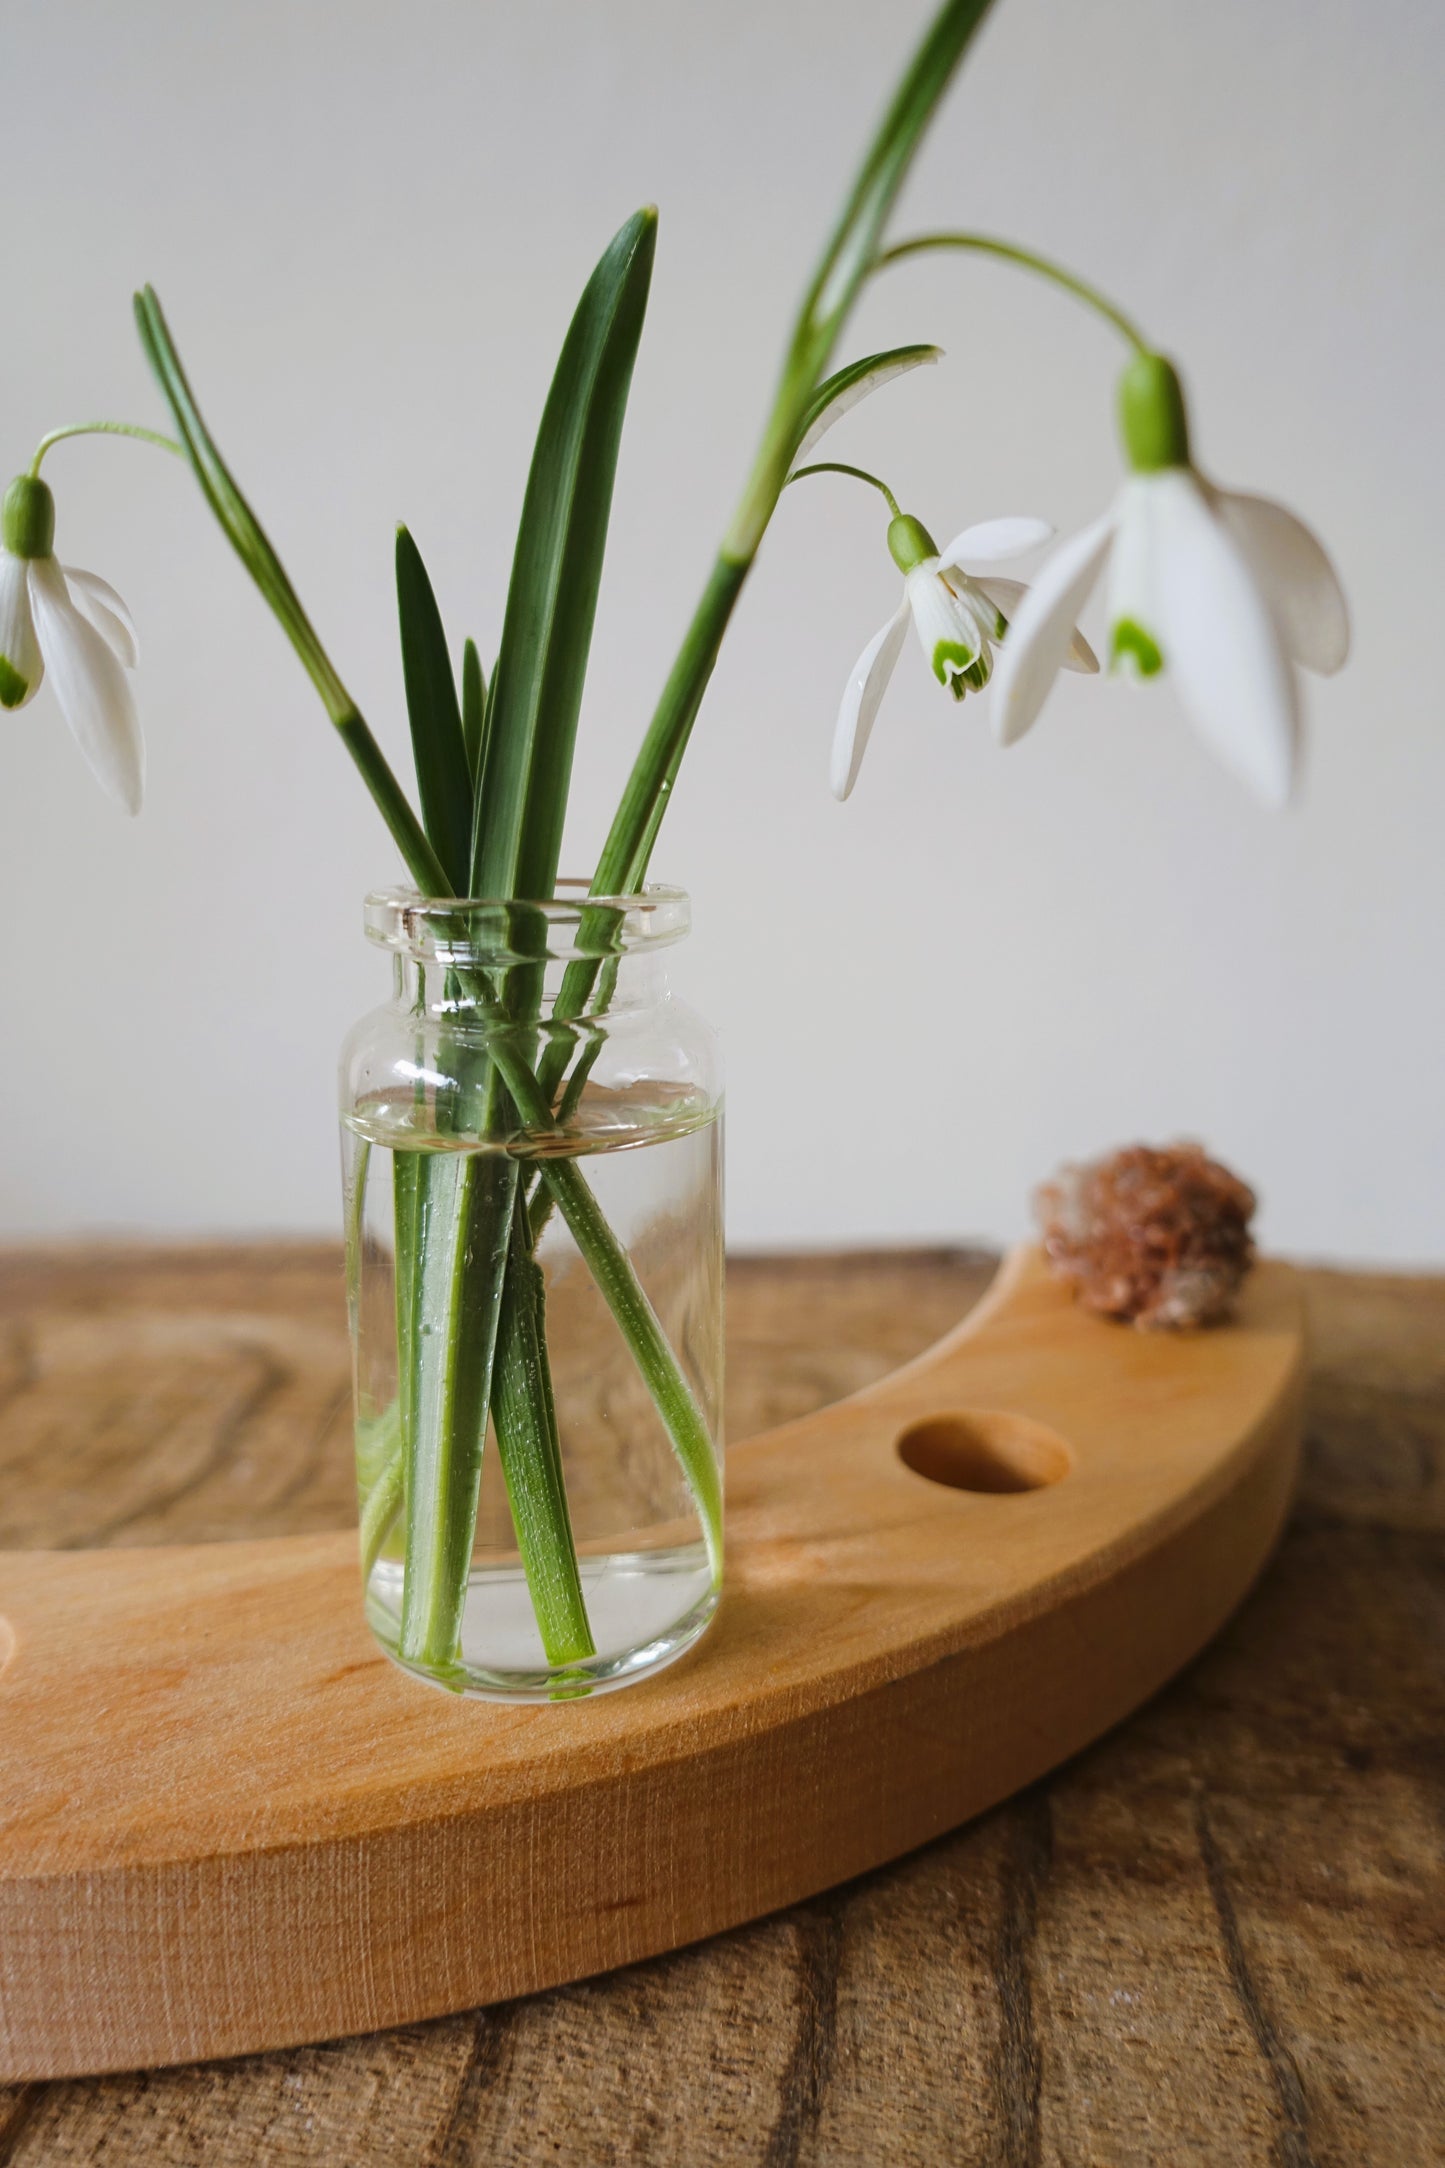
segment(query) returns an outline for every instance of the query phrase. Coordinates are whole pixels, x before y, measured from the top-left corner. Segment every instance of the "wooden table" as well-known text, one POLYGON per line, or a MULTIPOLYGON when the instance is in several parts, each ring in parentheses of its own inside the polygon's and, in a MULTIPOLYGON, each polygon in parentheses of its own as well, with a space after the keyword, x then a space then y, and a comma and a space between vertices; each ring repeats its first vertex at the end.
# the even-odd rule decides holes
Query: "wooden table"
MULTIPOLYGON (((896 1866, 760 1924, 602 1980, 388 2034, 189 2069, 0 2090, 0 2168, 74 2162, 457 2167, 470 2163, 845 2164, 1059 2164, 1059 2168, 1198 2163, 1401 2168, 1445 2161, 1445 1876, 1445 1281, 1316 1271, 1307 1275, 1315 1347, 1305 1484, 1286 1545, 1241 1616, 1199 1663, 1133 1720, 1043 1785, 896 1866)), ((0 1547, 154 1543, 334 1527, 351 1517, 349 1393, 338 1258, 327 1248, 18 1252, 0 1260, 0 1547)), ((993 1261, 973 1253, 918 1253, 736 1261, 730 1277, 729 1432, 737 1437, 816 1407, 883 1374, 954 1323, 986 1284, 993 1261)))

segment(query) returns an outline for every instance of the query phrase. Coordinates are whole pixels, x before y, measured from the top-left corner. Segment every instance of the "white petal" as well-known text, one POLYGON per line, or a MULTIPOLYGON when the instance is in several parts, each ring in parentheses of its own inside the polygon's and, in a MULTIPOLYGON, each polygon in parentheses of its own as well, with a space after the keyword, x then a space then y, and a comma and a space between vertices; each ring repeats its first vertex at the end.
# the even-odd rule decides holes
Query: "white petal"
POLYGON ((1075 621, 1096 580, 1114 536, 1115 512, 1111 511, 1059 547, 1046 563, 1024 599, 1001 651, 993 704, 993 725, 999 744, 1007 746, 1023 736, 1036 719, 1043 702, 1076 637, 1075 621))
POLYGON ((909 612, 906 596, 895 614, 868 643, 851 674, 841 704, 833 742, 830 780, 833 793, 841 801, 846 800, 854 787, 881 700, 896 665, 906 634, 909 612))
POLYGON ((138 640, 134 621, 126 605, 115 589, 97 575, 74 567, 62 566, 73 604, 102 636, 126 668, 135 669, 139 659, 138 640))
POLYGON ((923 653, 936 680, 953 690, 953 681, 977 657, 992 627, 992 607, 981 597, 977 614, 967 598, 969 580, 956 572, 949 573, 961 591, 956 591, 941 574, 941 560, 926 557, 905 576, 905 593, 923 653))
POLYGON ((1111 671, 1135 680, 1153 676, 1166 666, 1161 626, 1162 608, 1158 594, 1158 570, 1162 555, 1158 530, 1161 499, 1157 473, 1133 474, 1124 482, 1117 500, 1116 534, 1108 571, 1109 659, 1111 671))
POLYGON ((1050 523, 1029 517, 1012 517, 978 523, 962 531, 940 554, 940 562, 946 566, 963 566, 965 560, 982 563, 1003 561, 1021 554, 1051 539, 1055 531, 1050 523))
POLYGON ((1294 675, 1276 621, 1245 554, 1187 469, 1172 469, 1149 478, 1157 552, 1154 575, 1163 659, 1190 718, 1222 761, 1270 805, 1282 805, 1289 797, 1297 760, 1298 716, 1294 675))
POLYGON ((1273 500, 1250 494, 1213 490, 1209 494, 1250 564, 1271 605, 1292 659, 1326 675, 1342 668, 1349 652, 1350 632, 1347 603, 1333 567, 1320 542, 1295 515, 1273 500))
MULTIPOLYGON (((998 576, 979 576, 972 584, 981 589, 1002 615, 1008 625, 1012 624, 1029 589, 1024 583, 998 576)), ((1097 673, 1099 669, 1098 659, 1090 645, 1076 627, 1069 648, 1064 657, 1063 667, 1078 672, 1097 673)), ((995 637, 1001 639, 1005 636, 996 633, 995 637)))
POLYGON ((29 597, 28 562, 0 548, 0 706, 13 711, 25 705, 34 695, 43 677, 43 661, 35 633, 29 597))
POLYGON ((42 652, 60 707, 89 764, 106 792, 132 814, 140 810, 144 776, 143 744, 130 683, 117 657, 71 602, 64 576, 54 558, 32 560, 29 569, 30 597, 42 652))
POLYGON ((833 424, 877 389, 917 367, 935 363, 943 358, 943 349, 936 347, 924 347, 883 362, 837 393, 803 436, 794 455, 794 463, 802 461, 833 424))

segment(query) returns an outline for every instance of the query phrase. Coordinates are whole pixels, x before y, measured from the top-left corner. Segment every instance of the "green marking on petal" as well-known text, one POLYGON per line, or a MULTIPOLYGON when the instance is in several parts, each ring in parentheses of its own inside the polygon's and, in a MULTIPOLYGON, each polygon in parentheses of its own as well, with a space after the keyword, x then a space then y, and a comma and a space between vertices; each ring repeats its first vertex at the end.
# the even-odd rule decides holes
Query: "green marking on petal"
POLYGON ((962 690, 956 690, 950 681, 952 675, 963 676, 977 660, 975 652, 959 642, 942 640, 935 644, 931 664, 934 674, 940 683, 955 691, 955 697, 962 697, 962 690))
POLYGON ((1131 663, 1141 677, 1148 678, 1160 673, 1164 666, 1163 654, 1152 636, 1134 621, 1122 618, 1113 625, 1111 636, 1110 671, 1119 669, 1126 661, 1131 663))
POLYGON ((4 656, 0 654, 0 706, 8 710, 17 708, 23 704, 30 689, 29 681, 4 656))
POLYGON ((975 659, 962 673, 962 680, 973 690, 981 691, 986 687, 991 676, 991 660, 986 653, 981 652, 975 659))

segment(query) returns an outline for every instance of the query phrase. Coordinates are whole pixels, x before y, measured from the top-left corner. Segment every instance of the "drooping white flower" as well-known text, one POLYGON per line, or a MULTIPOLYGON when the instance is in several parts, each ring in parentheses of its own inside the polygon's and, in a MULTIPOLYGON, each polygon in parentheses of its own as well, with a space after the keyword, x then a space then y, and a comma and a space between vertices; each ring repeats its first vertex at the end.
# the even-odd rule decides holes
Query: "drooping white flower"
MULTIPOLYGON (((987 686, 993 670, 993 646, 1003 641, 1028 589, 1015 580, 963 570, 963 559, 982 566, 1016 557, 1051 537, 1050 525, 1032 518, 1003 518, 968 527, 940 552, 922 524, 907 514, 892 520, 888 534, 890 551, 904 578, 904 596, 895 614, 868 643, 849 678, 840 709, 832 748, 831 785, 840 801, 852 792, 884 692, 900 655, 910 618, 935 678, 958 700, 987 686)), ((1069 668, 1097 671, 1097 659, 1073 627, 1064 659, 1069 668)))
POLYGON ((62 711, 88 763, 107 794, 133 815, 141 808, 144 778, 144 748, 128 673, 138 662, 135 628, 127 608, 113 588, 92 573, 60 565, 53 554, 54 504, 45 482, 22 475, 7 490, 0 522, 0 707, 17 710, 34 697, 47 673, 62 711))
POLYGON ((999 671, 992 713, 996 735, 1007 746, 1030 729, 1065 657, 1075 619, 1107 563, 1110 667, 1148 678, 1167 669, 1196 728, 1224 763, 1270 805, 1289 799, 1298 766, 1300 726, 1296 664, 1329 674, 1343 666, 1349 647, 1348 610, 1336 576, 1322 545, 1294 515, 1270 499, 1216 488, 1191 465, 1182 390, 1173 367, 1160 356, 1140 355, 1121 383, 1121 427, 1131 471, 1106 515, 1062 546, 1045 565, 1015 620, 999 671))

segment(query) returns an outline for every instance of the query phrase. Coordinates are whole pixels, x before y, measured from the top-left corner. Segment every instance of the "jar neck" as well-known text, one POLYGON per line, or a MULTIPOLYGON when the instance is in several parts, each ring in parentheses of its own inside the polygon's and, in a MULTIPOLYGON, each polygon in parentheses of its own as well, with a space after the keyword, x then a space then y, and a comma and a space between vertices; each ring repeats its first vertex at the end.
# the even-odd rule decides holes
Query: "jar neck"
POLYGON ((366 898, 367 937, 393 952, 395 999, 408 1011, 475 1030, 550 1017, 565 989, 564 1016, 574 1019, 636 1007, 665 998, 668 988, 664 956, 690 929, 689 901, 683 891, 658 884, 628 896, 598 897, 581 880, 558 881, 554 897, 543 904, 518 900, 429 898, 409 889, 379 891, 366 898))
MULTIPOLYGON (((393 1000, 408 1012, 459 1028, 483 1030, 522 1018, 552 1016, 562 991, 569 963, 556 957, 523 967, 510 960, 500 967, 490 960, 460 961, 399 949, 393 956, 393 1000)), ((592 987, 578 1017, 622 1012, 652 1005, 670 993, 668 962, 665 953, 633 953, 611 957, 595 965, 592 987)))

